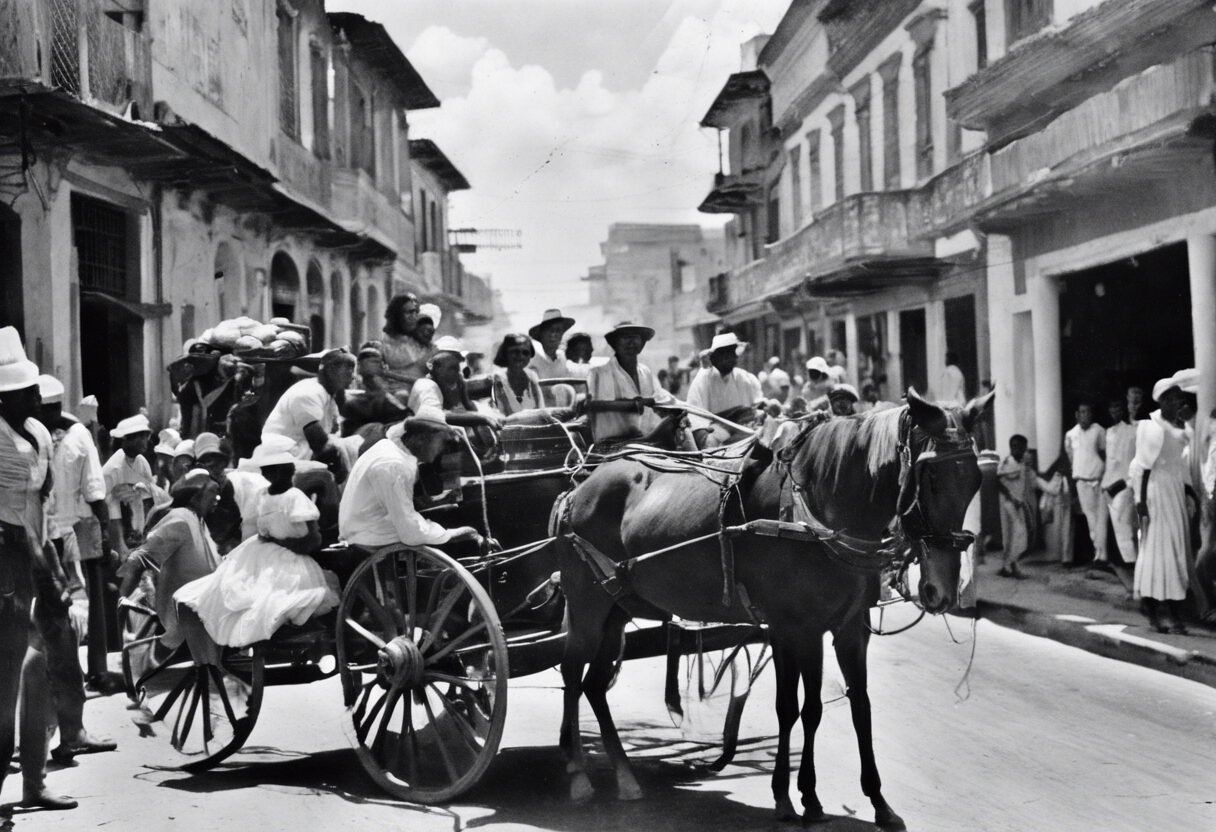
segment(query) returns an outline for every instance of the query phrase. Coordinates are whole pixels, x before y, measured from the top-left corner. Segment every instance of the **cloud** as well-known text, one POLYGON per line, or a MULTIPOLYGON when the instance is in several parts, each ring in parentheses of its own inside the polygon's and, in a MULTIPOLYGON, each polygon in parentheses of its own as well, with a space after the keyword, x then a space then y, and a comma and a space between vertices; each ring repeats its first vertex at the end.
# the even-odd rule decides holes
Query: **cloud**
POLYGON ((586 297, 577 278, 602 259, 599 248, 612 222, 716 223, 694 210, 710 187, 717 164, 717 138, 697 124, 729 73, 739 70, 739 44, 775 24, 786 3, 774 0, 676 0, 668 14, 677 16, 671 37, 644 83, 636 89, 612 90, 605 83, 604 67, 588 67, 573 86, 560 86, 545 67, 524 63, 516 65, 488 37, 459 35, 440 25, 422 31, 407 54, 430 84, 449 93, 440 109, 411 115, 413 135, 433 138, 468 177, 473 188, 452 198, 452 226, 522 229, 524 249, 466 256, 466 264, 474 271, 491 274, 518 323, 537 317, 544 308, 580 302, 586 297))

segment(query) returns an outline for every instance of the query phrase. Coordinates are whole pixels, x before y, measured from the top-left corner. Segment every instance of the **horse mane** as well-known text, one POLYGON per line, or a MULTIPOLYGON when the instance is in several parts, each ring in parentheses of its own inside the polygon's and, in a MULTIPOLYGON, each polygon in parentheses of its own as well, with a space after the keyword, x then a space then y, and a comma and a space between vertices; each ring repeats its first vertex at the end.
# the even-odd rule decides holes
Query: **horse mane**
POLYGON ((898 447, 900 418, 906 410, 906 405, 875 411, 859 416, 830 419, 813 428, 804 449, 807 464, 826 481, 838 479, 841 468, 850 455, 860 448, 865 448, 867 469, 871 477, 876 477, 884 465, 895 462, 898 447))

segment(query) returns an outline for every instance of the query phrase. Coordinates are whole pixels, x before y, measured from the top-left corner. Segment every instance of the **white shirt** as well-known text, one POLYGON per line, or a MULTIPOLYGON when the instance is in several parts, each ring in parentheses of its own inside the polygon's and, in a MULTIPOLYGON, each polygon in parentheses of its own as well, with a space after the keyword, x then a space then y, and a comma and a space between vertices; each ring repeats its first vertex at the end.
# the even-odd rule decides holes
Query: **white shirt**
POLYGON ((959 367, 949 363, 944 369, 941 378, 941 389, 936 399, 941 402, 956 404, 960 406, 965 405, 967 401, 965 376, 959 367))
POLYGON ((540 380, 555 378, 567 378, 574 377, 567 362, 564 351, 558 350, 555 358, 550 359, 542 350, 538 350, 527 367, 534 371, 540 380))
MULTIPOLYGON (((717 369, 712 368, 698 375, 690 387, 687 397, 688 404, 715 414, 720 414, 735 407, 752 406, 763 397, 760 383, 756 375, 736 367, 724 377, 717 369)), ((704 417, 689 413, 689 422, 694 430, 713 428, 715 423, 704 417)))
MULTIPOLYGON (((146 458, 139 454, 131 460, 120 448, 109 459, 102 468, 106 494, 106 498, 110 518, 115 520, 122 519, 121 507, 123 500, 114 496, 113 492, 117 486, 143 484, 148 487, 147 496, 151 496, 154 483, 151 468, 146 458)), ((142 528, 143 510, 143 502, 141 498, 132 500, 131 504, 136 521, 136 526, 142 528)))
MULTIPOLYGON (((633 381, 614 355, 605 364, 592 368, 588 375, 588 400, 610 401, 619 399, 652 398, 658 403, 672 403, 676 399, 671 393, 657 384, 649 367, 639 362, 637 366, 638 384, 633 381)), ((612 412, 591 414, 593 441, 636 434, 646 434, 658 427, 662 419, 652 408, 645 408, 641 414, 612 412)))
POLYGON ((415 509, 413 500, 419 462, 399 441, 385 438, 379 441, 358 459, 351 471, 342 496, 339 509, 339 534, 347 543, 375 547, 398 543, 414 546, 443 544, 450 539, 452 533, 440 525, 424 517, 415 509))
POLYGON ((0 416, 0 521, 25 528, 35 545, 40 547, 44 540, 45 525, 42 498, 40 492, 50 468, 52 449, 52 439, 45 427, 35 419, 27 419, 24 425, 25 430, 35 440, 37 447, 32 446, 0 416))
POLYGON ((430 406, 444 411, 444 405, 442 391, 437 382, 427 376, 416 381, 411 389, 408 400, 408 407, 412 412, 417 413, 421 407, 430 406))
POLYGON ((54 507, 53 523, 55 530, 63 532, 71 528, 76 521, 93 516, 89 504, 106 498, 108 492, 97 450, 90 432, 84 425, 74 421, 69 427, 57 444, 52 458, 54 507))
POLYGON ((507 379, 507 370, 503 368, 496 371, 492 378, 492 386, 491 399, 496 408, 505 416, 527 410, 533 410, 545 407, 544 396, 535 372, 529 369, 524 369, 529 381, 522 397, 517 396, 507 379))
POLYGON ((1079 424, 1070 429, 1064 436, 1065 448, 1071 464, 1073 480, 1098 481, 1102 479, 1105 467, 1105 463, 1101 454, 1105 449, 1105 430, 1092 422, 1088 429, 1082 429, 1079 424))
POLYGON ((259 472, 235 470, 228 473, 227 482, 233 487, 233 498, 241 516, 241 540, 244 541, 258 533, 257 519, 260 500, 268 491, 269 483, 259 472))
POLYGON ((791 379, 788 373, 787 373, 778 366, 769 371, 765 377, 762 386, 769 395, 776 397, 784 389, 790 388, 791 384, 791 379))
POLYGON ((293 454, 299 459, 312 460, 312 452, 304 435, 304 428, 315 421, 328 434, 334 432, 338 418, 338 408, 335 400, 315 378, 300 380, 290 387, 277 402, 263 426, 262 435, 275 434, 285 436, 297 442, 293 454))
POLYGON ((1129 466, 1135 455, 1136 441, 1136 425, 1126 422, 1120 422, 1105 430, 1106 461, 1105 470, 1101 484, 1104 489, 1127 478, 1129 466))

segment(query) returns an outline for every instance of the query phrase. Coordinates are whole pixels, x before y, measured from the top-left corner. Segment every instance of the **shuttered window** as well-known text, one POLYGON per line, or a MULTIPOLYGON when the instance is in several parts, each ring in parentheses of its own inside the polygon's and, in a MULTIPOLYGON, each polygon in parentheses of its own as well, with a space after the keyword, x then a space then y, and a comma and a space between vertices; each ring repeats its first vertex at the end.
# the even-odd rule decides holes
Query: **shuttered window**
POLYGON ((899 87, 900 68, 902 57, 897 54, 883 64, 879 71, 882 82, 883 147, 884 151, 883 176, 884 186, 888 189, 896 189, 900 187, 901 173, 900 150, 899 87))
POLYGON ((295 17, 280 7, 277 17, 278 29, 278 48, 280 91, 280 117, 281 129, 292 138, 299 138, 298 118, 296 50, 295 45, 295 17))

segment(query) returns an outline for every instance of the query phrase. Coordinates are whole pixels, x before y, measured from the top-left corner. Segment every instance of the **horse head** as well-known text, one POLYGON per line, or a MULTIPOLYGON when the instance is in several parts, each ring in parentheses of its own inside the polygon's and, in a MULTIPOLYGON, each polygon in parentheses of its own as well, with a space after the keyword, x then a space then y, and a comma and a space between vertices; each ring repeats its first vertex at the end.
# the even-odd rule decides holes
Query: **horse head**
POLYGON ((911 556, 920 558, 919 598, 924 609, 935 614, 944 612, 956 604, 961 554, 975 540, 971 533, 963 531, 965 513, 980 486, 980 475, 971 431, 992 400, 992 393, 971 401, 962 408, 946 408, 929 402, 910 388, 907 394, 907 420, 901 428, 900 449, 900 494, 897 506, 899 524, 912 549, 911 556))

